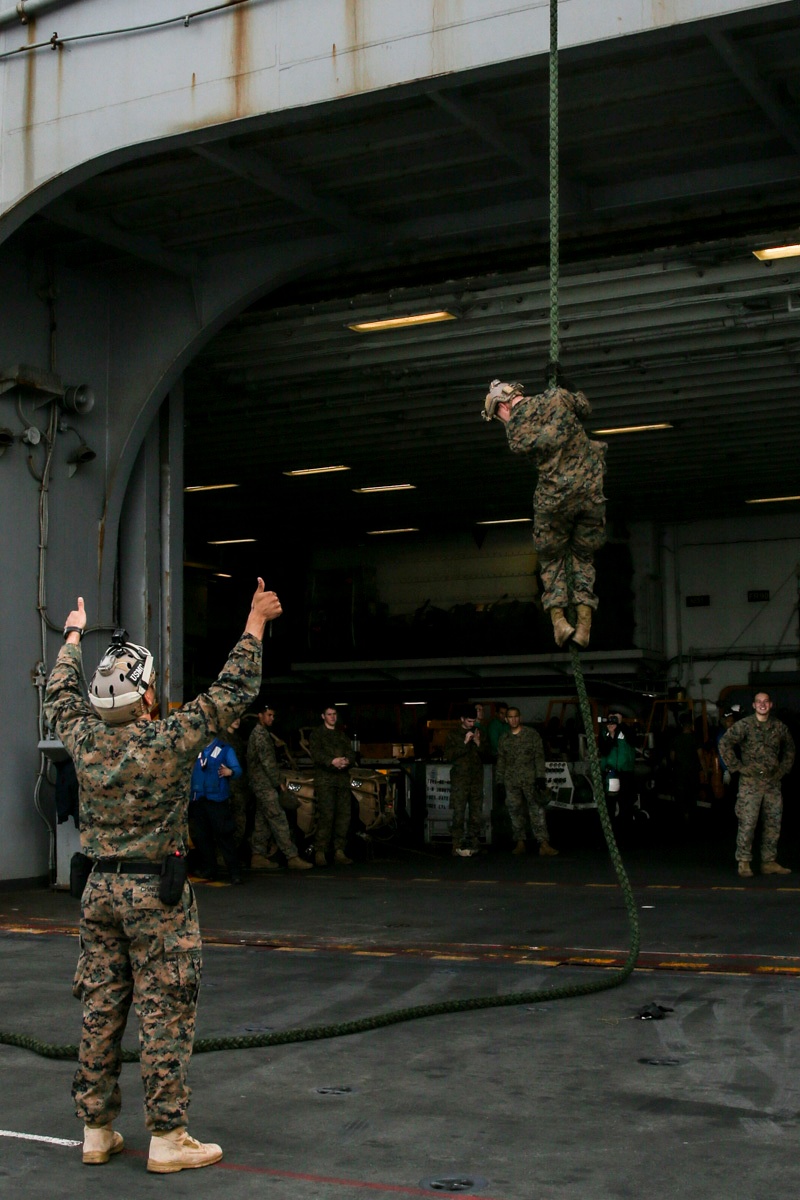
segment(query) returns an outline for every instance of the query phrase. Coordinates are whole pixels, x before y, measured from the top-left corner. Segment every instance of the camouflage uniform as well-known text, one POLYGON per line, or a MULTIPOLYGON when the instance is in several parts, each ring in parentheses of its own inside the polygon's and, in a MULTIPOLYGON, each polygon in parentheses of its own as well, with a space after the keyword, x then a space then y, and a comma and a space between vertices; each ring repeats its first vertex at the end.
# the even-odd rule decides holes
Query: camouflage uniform
POLYGON ((526 814, 529 819, 533 836, 540 843, 549 841, 544 807, 537 802, 536 779, 545 778, 546 772, 543 742, 538 732, 520 724, 518 734, 508 730, 499 740, 496 780, 506 786, 506 804, 511 820, 513 836, 518 841, 526 840, 526 814))
POLYGON ((590 404, 582 391, 574 394, 557 387, 535 397, 526 397, 514 406, 506 426, 508 445, 513 452, 531 454, 538 468, 538 481, 534 495, 534 525, 533 536, 543 583, 542 603, 545 609, 566 607, 569 600, 596 609, 598 602, 594 590, 595 572, 592 554, 605 543, 605 498, 603 491, 606 445, 588 438, 579 420, 591 414, 590 404), (568 597, 564 560, 568 553, 572 555, 574 570, 574 594, 568 597))
POLYGON ((313 730, 309 740, 309 748, 314 768, 314 784, 316 815, 315 847, 317 852, 327 852, 333 835, 333 850, 344 852, 351 819, 351 795, 349 771, 331 766, 333 758, 344 757, 350 759, 352 752, 349 739, 345 733, 337 728, 329 729, 323 724, 313 730))
POLYGON ((132 1001, 140 1023, 141 1070, 144 1084, 146 1124, 151 1131, 165 1132, 185 1125, 189 1098, 187 1074, 192 1050, 201 967, 201 943, 196 904, 191 887, 185 887, 179 904, 169 908, 158 899, 158 876, 124 871, 124 860, 160 864, 169 853, 186 853, 189 782, 192 762, 213 736, 225 730, 256 696, 261 680, 262 642, 247 633, 237 643, 220 675, 210 689, 162 721, 139 720, 123 725, 109 725, 97 716, 83 695, 80 646, 63 646, 46 690, 46 717, 74 760, 81 790, 81 850, 93 860, 115 859, 123 869, 113 874, 93 870, 83 894, 80 930, 80 953, 73 993, 83 1001, 83 1030, 73 1088, 77 1114, 87 1126, 102 1127, 113 1121, 120 1111, 120 1045, 132 1001))
POLYGON ((248 782, 256 798, 257 803, 252 841, 253 853, 265 856, 269 853, 270 833, 282 854, 288 859, 297 857, 297 850, 290 833, 287 818, 281 805, 279 791, 281 782, 274 741, 268 727, 257 724, 251 732, 247 747, 247 760, 248 782))
POLYGON ((764 811, 761 841, 761 863, 772 862, 776 859, 782 812, 781 780, 791 769, 794 761, 795 747, 790 732, 784 723, 771 715, 762 722, 754 714, 736 722, 719 741, 719 754, 730 773, 738 772, 740 780, 735 810, 739 822, 736 847, 736 860, 750 863, 754 836, 760 812, 764 811))
POLYGON ((483 761, 478 747, 472 739, 465 744, 466 731, 463 727, 449 732, 444 747, 444 758, 452 763, 450 778, 450 798, 452 814, 451 830, 454 849, 461 848, 475 849, 479 847, 483 823, 483 761), (468 820, 465 833, 465 816, 468 820))

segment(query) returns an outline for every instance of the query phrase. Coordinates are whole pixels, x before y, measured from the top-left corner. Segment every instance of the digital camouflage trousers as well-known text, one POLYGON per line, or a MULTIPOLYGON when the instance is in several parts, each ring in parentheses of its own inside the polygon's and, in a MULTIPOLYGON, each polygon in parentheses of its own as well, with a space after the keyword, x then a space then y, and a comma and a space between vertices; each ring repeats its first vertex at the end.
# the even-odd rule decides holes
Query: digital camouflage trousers
POLYGON ((568 492, 560 501, 558 507, 538 505, 534 497, 535 512, 533 537, 543 584, 542 603, 544 608, 565 607, 570 599, 575 603, 597 608, 598 601, 594 592, 595 574, 593 555, 605 542, 605 505, 602 499, 596 500, 582 490, 571 496, 568 492), (566 575, 566 555, 571 555, 574 573, 574 594, 569 597, 566 575))
POLYGON ((266 856, 270 850, 270 834, 281 853, 288 859, 297 856, 297 849, 291 835, 286 815, 281 805, 279 792, 274 788, 264 785, 260 785, 253 788, 256 799, 255 823, 251 841, 254 854, 266 856))
POLYGON ((544 808, 536 800, 537 791, 534 779, 520 780, 514 783, 506 782, 506 806, 509 813, 514 838, 519 841, 527 839, 526 817, 530 822, 531 830, 535 839, 540 843, 548 841, 548 832, 544 808))
POLYGON ((454 848, 478 849, 480 842, 480 836, 483 830, 483 779, 482 774, 473 778, 451 780, 450 802, 452 814, 451 831, 454 848))
POLYGON ((324 776, 317 772, 314 780, 316 819, 315 846, 317 851, 328 852, 332 837, 334 850, 344 851, 350 826, 352 811, 352 804, 349 777, 346 773, 340 777, 324 776))
POLYGON ((165 906, 158 897, 159 877, 92 873, 84 891, 80 927, 80 953, 72 993, 83 1002, 83 1025, 78 1064, 72 1091, 77 1114, 88 1126, 103 1126, 115 1120, 121 1108, 121 1044, 131 1003, 135 1006, 138 1023, 146 1125, 152 1131, 167 1131, 185 1124, 190 1095, 187 1079, 193 1043, 202 963, 201 942, 195 898, 187 883, 181 901, 173 907, 165 906))
POLYGON ((753 784, 748 779, 741 778, 735 808, 738 824, 736 855, 738 861, 750 861, 752 857, 752 847, 759 816, 763 814, 761 834, 761 862, 770 862, 776 859, 782 816, 782 797, 780 784, 753 784))

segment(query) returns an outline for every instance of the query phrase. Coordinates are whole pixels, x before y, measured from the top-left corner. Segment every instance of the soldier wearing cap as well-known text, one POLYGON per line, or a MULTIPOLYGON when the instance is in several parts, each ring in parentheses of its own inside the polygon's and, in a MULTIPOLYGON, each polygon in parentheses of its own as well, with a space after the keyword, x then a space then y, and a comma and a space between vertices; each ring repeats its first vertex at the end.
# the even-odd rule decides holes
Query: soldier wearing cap
POLYGON ((243 633, 214 685, 165 719, 152 719, 156 703, 154 661, 147 648, 128 642, 125 630, 118 630, 90 682, 88 703, 82 691, 81 641, 87 620, 82 597, 66 620, 65 642, 48 682, 45 700, 46 718, 74 760, 81 791, 81 845, 86 876, 82 897, 79 958, 73 993, 83 1001, 83 1029, 73 1090, 77 1114, 84 1122, 83 1162, 100 1165, 123 1149, 123 1138, 112 1126, 120 1111, 121 1044, 131 1003, 135 1001, 139 1024, 146 1124, 151 1134, 147 1170, 161 1174, 206 1166, 222 1158, 221 1147, 192 1139, 186 1127, 189 1098, 187 1075, 192 1050, 201 968, 201 942, 195 897, 185 875, 190 768, 198 752, 235 720, 255 698, 261 681, 263 636, 266 624, 281 614, 281 604, 260 578, 243 633))
POLYGON ((773 703, 768 693, 761 691, 755 695, 753 702, 754 714, 735 722, 719 741, 719 753, 728 771, 739 774, 739 786, 735 809, 738 822, 736 853, 739 876, 752 877, 752 847, 759 816, 763 814, 761 841, 761 874, 783 874, 792 873, 776 861, 782 814, 781 780, 792 768, 795 751, 794 742, 786 725, 772 714, 773 703))
POLYGON ((584 649, 589 643, 592 615, 599 602, 594 592, 595 571, 592 555, 605 543, 605 497, 603 491, 606 445, 589 439, 580 421, 591 414, 591 407, 584 393, 553 385, 537 396, 526 395, 521 384, 493 380, 482 413, 486 420, 498 419, 505 424, 508 443, 512 452, 531 455, 539 474, 534 496, 534 539, 543 585, 542 604, 551 617, 556 644, 561 647, 571 638, 584 649), (571 596, 567 588, 566 561, 568 554, 573 558, 574 590, 571 596), (576 604, 576 626, 569 624, 564 611, 570 601, 576 604))

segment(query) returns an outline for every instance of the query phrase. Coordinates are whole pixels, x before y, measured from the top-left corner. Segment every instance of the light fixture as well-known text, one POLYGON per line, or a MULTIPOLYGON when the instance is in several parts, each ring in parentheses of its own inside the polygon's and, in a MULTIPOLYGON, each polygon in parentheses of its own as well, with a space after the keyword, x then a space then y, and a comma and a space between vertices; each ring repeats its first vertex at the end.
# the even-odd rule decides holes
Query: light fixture
POLYGON ((673 425, 669 423, 655 423, 630 426, 599 429, 592 430, 591 433, 597 435, 606 435, 621 434, 645 432, 672 429, 673 425))
POLYGON ((202 485, 194 485, 185 487, 184 490, 187 493, 205 492, 215 490, 222 490, 238 488, 240 485, 236 483, 222 483, 224 484, 202 485))
POLYGON ((283 474, 287 476, 304 476, 346 471, 350 470, 350 467, 345 465, 331 465, 333 466, 316 467, 312 468, 298 469, 284 471, 283 474))
POLYGON ((255 543, 257 539, 251 537, 247 538, 243 538, 209 541, 208 545, 233 545, 249 543, 255 543))
POLYGON ((405 490, 414 490, 417 486, 407 483, 402 484, 386 485, 370 486, 352 489, 353 492, 359 494, 370 494, 382 492, 391 492, 405 490))
POLYGON ((497 525, 503 525, 519 523, 530 523, 533 519, 529 517, 521 518, 498 519, 490 520, 478 521, 475 523, 482 526, 497 525))
POLYGON ((800 245, 786 245, 777 247, 760 249, 753 251, 754 256, 761 261, 769 261, 786 258, 800 256, 800 245))
POLYGON ((366 531, 369 536, 395 534, 413 532, 417 532, 419 531, 418 527, 406 527, 402 528, 373 530, 366 531))
POLYGON ((225 573, 219 572, 215 572, 214 575, 215 578, 226 579, 231 579, 232 575, 225 573))
POLYGON ((343 707, 347 707, 349 706, 349 702, 334 702, 334 707, 337 708, 343 707))
POLYGON ((78 415, 84 415, 93 409, 95 402, 95 396, 92 388, 85 384, 66 387, 60 403, 65 411, 78 415))
POLYGON ((376 332, 415 326, 425 325, 458 319, 458 315, 447 309, 440 309, 421 313, 350 323, 346 326, 353 331, 361 333, 376 332))
POLYGON ((791 495, 789 496, 785 496, 771 497, 747 500, 746 504, 759 504, 785 502, 800 501, 800 495, 791 495))
POLYGON ((406 701, 402 703, 405 706, 424 706, 428 703, 425 701, 406 701))

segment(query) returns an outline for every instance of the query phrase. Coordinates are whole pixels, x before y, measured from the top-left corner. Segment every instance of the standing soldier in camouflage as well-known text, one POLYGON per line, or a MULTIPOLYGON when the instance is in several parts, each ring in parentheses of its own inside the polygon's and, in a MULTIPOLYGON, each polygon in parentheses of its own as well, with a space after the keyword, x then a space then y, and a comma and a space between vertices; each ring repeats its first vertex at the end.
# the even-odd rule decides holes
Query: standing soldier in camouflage
POLYGON ((350 865, 353 861, 344 853, 351 820, 351 796, 349 770, 351 749, 350 743, 345 733, 337 729, 338 713, 334 705, 327 705, 321 714, 323 724, 312 731, 309 741, 309 748, 314 768, 314 788, 316 813, 315 862, 318 867, 327 867, 327 855, 333 835, 334 862, 339 865, 350 865))
POLYGON ((740 781, 735 808, 738 824, 736 851, 739 876, 752 877, 751 865, 753 840, 759 817, 763 811, 761 839, 761 874, 790 874, 790 870, 776 862, 782 815, 781 779, 792 769, 795 751, 794 743, 786 724, 771 715, 773 704, 767 692, 758 692, 753 701, 754 714, 738 721, 724 734, 719 743, 719 753, 726 768, 732 774, 738 772, 740 781))
POLYGON ((87 621, 82 597, 66 619, 65 642, 47 685, 46 718, 74 760, 81 794, 81 856, 75 865, 83 867, 79 958, 73 993, 83 1001, 83 1029, 73 1090, 77 1114, 84 1122, 83 1162, 101 1164, 123 1149, 123 1139, 112 1127, 120 1111, 121 1044, 131 1003, 135 1003, 139 1024, 146 1124, 151 1133, 147 1170, 161 1174, 206 1166, 222 1158, 221 1147, 192 1139, 186 1127, 190 1092, 187 1081, 201 971, 201 942, 195 897, 186 881, 187 817, 191 766, 198 752, 246 710, 261 686, 263 629, 282 611, 277 597, 259 578, 244 631, 214 685, 165 719, 150 719, 156 705, 154 661, 146 648, 129 643, 124 629, 117 632, 90 682, 88 703, 83 693, 80 643, 87 621))
POLYGON ((268 705, 263 705, 258 713, 258 723, 251 732, 247 746, 247 759, 248 781, 257 801, 252 843, 254 856, 259 856, 262 865, 272 866, 272 860, 267 858, 271 833, 290 870, 308 870, 312 865, 300 857, 291 836, 286 816, 280 802, 280 791, 283 786, 277 761, 275 744, 270 730, 275 716, 275 710, 268 705))
POLYGON ((540 856, 553 856, 559 853, 549 843, 544 806, 539 801, 547 796, 546 770, 543 743, 537 731, 521 724, 521 714, 518 708, 510 707, 507 714, 508 730, 499 740, 496 782, 505 784, 507 805, 516 842, 512 854, 523 855, 526 851, 527 817, 534 837, 538 841, 540 856))
POLYGON ((445 741, 444 759, 452 763, 450 779, 452 854, 461 857, 470 857, 478 853, 480 848, 480 837, 483 826, 483 759, 480 751, 481 731, 476 726, 475 708, 465 708, 460 718, 460 728, 450 731, 445 741))
POLYGON ((539 472, 534 497, 534 541, 543 583, 542 607, 550 612, 556 644, 561 647, 571 638, 584 649, 589 643, 593 611, 599 602, 594 592, 595 572, 592 554, 605 543, 605 497, 603 491, 606 445, 589 439, 580 421, 591 414, 590 402, 582 392, 573 393, 562 387, 549 387, 542 395, 525 396, 521 384, 492 381, 483 414, 486 420, 497 418, 505 424, 508 443, 512 452, 530 454, 539 472), (571 554, 574 571, 574 595, 567 592, 566 557, 571 554), (574 627, 568 622, 564 611, 570 601, 576 604, 577 619, 574 627))

